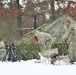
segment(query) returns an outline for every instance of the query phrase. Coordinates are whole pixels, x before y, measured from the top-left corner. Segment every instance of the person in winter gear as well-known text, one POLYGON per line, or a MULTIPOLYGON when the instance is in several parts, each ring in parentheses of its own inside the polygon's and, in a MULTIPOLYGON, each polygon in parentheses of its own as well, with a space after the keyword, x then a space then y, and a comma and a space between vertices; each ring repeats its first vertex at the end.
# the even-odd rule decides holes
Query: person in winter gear
POLYGON ((0 44, 0 49, 5 49, 6 43, 7 45, 7 40, 5 39, 1 41, 0 44))
POLYGON ((5 49, 7 42, 6 38, 5 40, 4 38, 2 41, 0 37, 0 60, 2 60, 6 53, 6 49, 5 49))
POLYGON ((0 44, 0 49, 6 48, 5 47, 5 45, 3 41, 1 41, 0 44))
POLYGON ((53 42, 54 44, 55 38, 53 37, 48 33, 44 32, 36 31, 33 37, 30 38, 31 43, 34 43, 39 44, 41 52, 41 55, 46 58, 48 59, 54 55, 55 57, 54 53, 55 54, 57 55, 58 53, 58 49, 51 49, 53 42))
POLYGON ((69 49, 68 48, 69 56, 70 61, 76 61, 76 42, 72 42, 74 41, 70 42, 69 49))
POLYGON ((74 29, 70 30, 71 33, 70 37, 71 35, 69 47, 68 50, 70 62, 75 61, 76 61, 76 37, 75 30, 74 29))
POLYGON ((51 49, 51 47, 55 40, 52 36, 48 33, 37 31, 36 32, 34 35, 34 40, 35 38, 34 42, 39 44, 41 49, 42 50, 46 50, 51 49))

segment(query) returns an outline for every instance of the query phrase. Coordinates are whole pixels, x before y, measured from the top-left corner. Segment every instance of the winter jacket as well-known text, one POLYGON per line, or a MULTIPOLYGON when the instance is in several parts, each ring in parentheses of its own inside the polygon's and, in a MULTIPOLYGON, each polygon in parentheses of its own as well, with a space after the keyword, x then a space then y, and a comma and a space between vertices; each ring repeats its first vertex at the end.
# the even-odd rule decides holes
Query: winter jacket
POLYGON ((41 50, 45 50, 50 49, 54 41, 54 38, 49 34, 44 32, 36 31, 35 35, 33 35, 37 37, 37 43, 41 45, 40 46, 41 50))
POLYGON ((76 42, 70 42, 69 49, 68 49, 70 61, 72 60, 75 61, 76 59, 76 42))

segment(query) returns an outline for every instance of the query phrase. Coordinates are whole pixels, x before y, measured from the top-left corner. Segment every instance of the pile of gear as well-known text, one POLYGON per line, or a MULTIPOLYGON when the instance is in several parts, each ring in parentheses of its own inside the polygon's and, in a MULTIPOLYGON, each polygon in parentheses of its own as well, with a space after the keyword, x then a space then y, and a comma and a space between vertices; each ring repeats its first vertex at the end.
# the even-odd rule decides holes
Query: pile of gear
POLYGON ((9 43, 7 46, 7 42, 8 41, 4 40, 0 42, 0 60, 3 62, 9 61, 13 62, 18 61, 20 62, 18 55, 16 51, 16 47, 15 47, 14 43, 9 43))

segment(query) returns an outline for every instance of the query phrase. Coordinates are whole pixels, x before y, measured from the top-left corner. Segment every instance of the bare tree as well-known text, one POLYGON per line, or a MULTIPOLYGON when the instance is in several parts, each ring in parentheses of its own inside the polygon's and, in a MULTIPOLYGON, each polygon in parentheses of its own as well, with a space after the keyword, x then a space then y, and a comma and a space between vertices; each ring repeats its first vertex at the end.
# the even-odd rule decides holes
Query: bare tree
MULTIPOLYGON (((18 29, 20 36, 24 35, 22 33, 22 28, 21 30, 22 26, 22 15, 23 14, 19 13, 17 15, 17 21, 18 29)), ((21 7, 19 3, 19 0, 16 0, 17 8, 19 10, 21 10, 21 7)))

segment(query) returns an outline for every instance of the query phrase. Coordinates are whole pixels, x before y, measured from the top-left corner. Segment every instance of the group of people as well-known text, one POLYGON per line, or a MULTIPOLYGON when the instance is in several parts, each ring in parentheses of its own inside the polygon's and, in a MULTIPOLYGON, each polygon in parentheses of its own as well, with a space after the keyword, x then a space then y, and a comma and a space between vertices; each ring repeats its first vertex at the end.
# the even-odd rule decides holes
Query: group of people
MULTIPOLYGON (((44 32, 36 31, 33 37, 30 38, 31 43, 38 43, 40 45, 40 49, 41 49, 41 55, 42 55, 47 58, 49 57, 49 58, 51 57, 52 58, 52 56, 55 57, 58 54, 58 51, 57 51, 58 49, 56 49, 56 51, 52 49, 51 49, 52 45, 55 43, 55 40, 56 38, 55 38, 48 33, 44 32), (48 57, 46 57, 46 54, 48 57), (53 51, 52 50, 53 50, 53 51), (44 53, 45 53, 45 54, 44 53)), ((68 53, 69 53, 67 57, 68 57, 69 63, 74 62, 76 60, 75 58, 76 58, 76 52, 75 52, 75 48, 72 47, 73 46, 75 47, 75 43, 72 43, 72 41, 69 46, 69 49, 71 49, 71 50, 68 50, 68 53), (74 45, 71 45, 74 44, 74 45), (71 47, 71 48, 70 47, 71 47)), ((63 57, 61 56, 60 60, 63 57)), ((63 56, 65 58, 65 56, 63 56)))
MULTIPOLYGON (((51 60, 54 56, 56 58, 57 55, 59 55, 59 51, 58 48, 54 49, 51 49, 52 46, 55 42, 56 38, 55 38, 48 33, 44 32, 36 31, 33 37, 30 38, 30 42, 32 43, 36 43, 39 44, 41 52, 41 54, 39 54, 49 59, 51 56, 51 60)), ((5 39, 1 41, 0 42, 0 49, 1 49, 5 48, 6 50, 6 52, 4 56, 2 61, 7 61, 5 60, 10 61, 14 61, 12 62, 19 60, 16 50, 16 48, 14 44, 15 43, 8 43, 8 46, 7 44, 7 40, 5 39)), ((69 52, 68 57, 70 61, 68 62, 72 62, 76 61, 76 46, 75 37, 74 35, 73 40, 69 43, 68 54, 69 52)), ((63 58, 62 55, 61 58, 63 58)))

